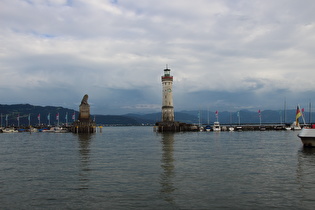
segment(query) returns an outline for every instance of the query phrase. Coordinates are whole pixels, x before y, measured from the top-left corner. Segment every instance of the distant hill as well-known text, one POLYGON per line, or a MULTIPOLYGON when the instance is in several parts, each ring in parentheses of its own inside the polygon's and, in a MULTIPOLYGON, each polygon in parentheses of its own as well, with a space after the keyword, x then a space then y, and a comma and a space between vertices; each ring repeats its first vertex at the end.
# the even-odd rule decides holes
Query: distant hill
POLYGON ((48 116, 50 116, 50 124, 56 124, 58 120, 57 119, 57 115, 59 112, 59 121, 66 123, 66 115, 68 118, 68 122, 73 121, 71 118, 74 112, 76 116, 78 116, 78 112, 74 110, 61 107, 49 106, 36 106, 28 104, 17 104, 13 105, 0 105, 0 112, 2 117, 2 121, 1 123, 3 126, 6 125, 6 118, 9 125, 18 125, 18 118, 19 116, 20 125, 28 125, 30 120, 30 124, 33 125, 39 124, 39 122, 42 124, 48 124, 49 121, 48 116))
MULTIPOLYGON (((49 121, 48 116, 50 116, 50 124, 57 124, 57 115, 59 112, 59 120, 60 124, 65 124, 67 119, 69 124, 73 122, 72 116, 78 117, 78 111, 61 107, 49 106, 36 106, 28 104, 16 104, 14 105, 0 105, 1 121, 1 125, 4 126, 8 123, 8 125, 18 125, 18 115, 19 117, 19 122, 21 126, 23 125, 27 126, 29 123, 29 115, 31 125, 37 125, 39 122, 38 118, 40 115, 40 123, 48 125, 49 121)), ((161 113, 142 114, 109 115, 92 115, 91 117, 95 120, 97 124, 104 125, 152 125, 161 120, 161 113)), ((259 123, 259 113, 246 110, 241 110, 238 112, 233 112, 233 113, 225 111, 218 113, 219 122, 222 124, 238 124, 240 120, 240 124, 255 124, 259 123)), ((199 124, 199 116, 201 124, 208 124, 208 118, 211 125, 216 120, 215 113, 204 110, 200 111, 195 110, 193 111, 185 111, 175 112, 175 120, 177 121, 194 124, 199 124)), ((285 117, 283 111, 267 110, 263 110, 261 114, 262 123, 283 123, 285 118, 287 123, 292 123, 295 119, 295 114, 296 110, 287 110, 285 117)), ((310 121, 309 112, 304 113, 306 124, 310 121)), ((311 119, 315 119, 315 114, 312 113, 311 119)))
MULTIPOLYGON (((237 112, 230 112, 224 111, 218 113, 218 119, 221 124, 238 124, 239 122, 242 124, 256 124, 260 123, 260 120, 258 111, 256 112, 245 110, 241 110, 237 112)), ((260 116, 261 114, 261 123, 291 123, 295 120, 296 110, 286 110, 286 113, 282 110, 262 110, 260 116)), ((198 116, 201 116, 201 124, 207 124, 209 115, 209 121, 211 125, 215 120, 216 122, 216 117, 215 112, 210 112, 204 110, 200 111, 183 111, 180 113, 185 113, 194 116, 195 123, 199 122, 198 116)), ((309 116, 310 112, 304 112, 304 116, 306 123, 310 123, 310 119, 315 119, 315 113, 311 113, 312 116, 309 116)), ((302 122, 302 119, 299 120, 302 122)))

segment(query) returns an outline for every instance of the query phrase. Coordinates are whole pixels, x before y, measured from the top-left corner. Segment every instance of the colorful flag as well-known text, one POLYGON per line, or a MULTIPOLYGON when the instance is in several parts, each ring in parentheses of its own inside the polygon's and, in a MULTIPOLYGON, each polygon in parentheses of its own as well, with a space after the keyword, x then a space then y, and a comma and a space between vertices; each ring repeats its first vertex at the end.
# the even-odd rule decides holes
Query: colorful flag
POLYGON ((220 121, 218 119, 218 111, 215 112, 216 117, 216 121, 220 121))
POLYGON ((72 120, 75 120, 75 111, 72 116, 72 120))
POLYGON ((57 113, 56 116, 56 120, 59 120, 59 113, 57 113))
POLYGON ((302 116, 302 113, 300 111, 299 106, 297 106, 296 117, 296 126, 300 125, 299 124, 298 118, 302 116))
POLYGON ((38 114, 38 119, 40 122, 40 114, 38 114))
POLYGON ((258 110, 259 117, 261 117, 261 112, 262 111, 258 110))

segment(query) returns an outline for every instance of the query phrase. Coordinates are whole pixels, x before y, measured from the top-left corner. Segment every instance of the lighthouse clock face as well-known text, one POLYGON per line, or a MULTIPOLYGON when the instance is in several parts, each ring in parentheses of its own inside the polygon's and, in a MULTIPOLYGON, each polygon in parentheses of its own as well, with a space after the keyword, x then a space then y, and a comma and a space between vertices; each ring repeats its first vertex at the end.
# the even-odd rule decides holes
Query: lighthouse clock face
POLYGON ((172 91, 170 87, 167 91, 170 92, 172 91))

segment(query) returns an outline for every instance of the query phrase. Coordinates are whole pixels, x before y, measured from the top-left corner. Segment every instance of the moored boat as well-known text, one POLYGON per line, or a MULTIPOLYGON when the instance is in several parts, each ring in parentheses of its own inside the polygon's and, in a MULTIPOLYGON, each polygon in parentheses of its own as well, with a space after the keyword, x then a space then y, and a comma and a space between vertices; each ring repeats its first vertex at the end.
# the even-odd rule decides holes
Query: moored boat
POLYGON ((6 128, 1 130, 3 131, 1 132, 6 133, 16 133, 19 131, 17 129, 13 128, 6 128))
POLYGON ((205 127, 205 131, 209 132, 210 130, 211 132, 211 127, 212 126, 208 125, 205 127))
POLYGON ((53 132, 58 133, 65 133, 70 132, 66 129, 61 127, 59 127, 55 128, 55 131, 53 132))
POLYGON ((53 127, 49 128, 51 129, 46 128, 40 129, 40 132, 44 132, 51 133, 55 132, 55 128, 53 127))
POLYGON ((298 135, 298 136, 301 140, 303 144, 304 147, 315 147, 315 127, 309 128, 304 127, 298 135))
POLYGON ((45 128, 41 130, 41 132, 54 133, 63 133, 70 132, 66 129, 61 127, 52 127, 49 129, 45 128))
POLYGON ((213 129, 213 131, 221 131, 221 127, 219 122, 217 121, 218 122, 214 122, 213 129))

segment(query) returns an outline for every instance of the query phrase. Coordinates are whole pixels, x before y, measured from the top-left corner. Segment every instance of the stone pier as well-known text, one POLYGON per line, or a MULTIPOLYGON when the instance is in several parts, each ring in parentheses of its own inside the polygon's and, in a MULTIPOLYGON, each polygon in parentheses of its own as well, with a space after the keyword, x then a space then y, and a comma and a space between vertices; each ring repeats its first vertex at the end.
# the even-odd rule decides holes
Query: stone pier
POLYGON ((199 127, 195 125, 183 123, 182 122, 178 122, 174 121, 176 122, 157 122, 155 126, 155 131, 158 132, 176 132, 193 131, 198 131, 199 129, 199 127))

